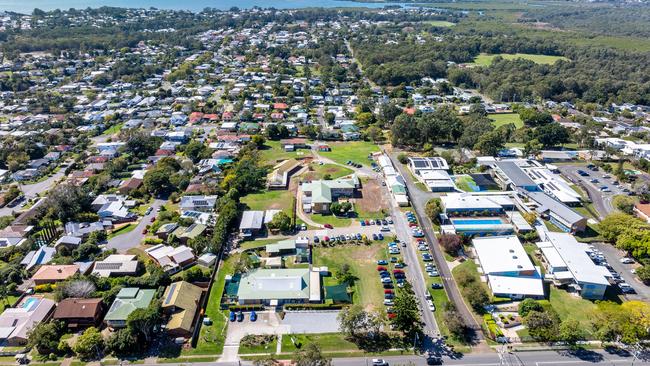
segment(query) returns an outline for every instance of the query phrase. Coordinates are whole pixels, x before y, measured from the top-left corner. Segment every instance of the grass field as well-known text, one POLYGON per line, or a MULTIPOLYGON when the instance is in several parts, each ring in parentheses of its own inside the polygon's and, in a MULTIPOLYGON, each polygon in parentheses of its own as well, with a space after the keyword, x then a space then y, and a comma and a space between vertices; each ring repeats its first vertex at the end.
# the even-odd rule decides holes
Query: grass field
POLYGON ((352 223, 352 219, 345 217, 339 217, 331 214, 327 215, 319 214, 311 214, 309 217, 315 222, 319 224, 329 224, 335 227, 347 227, 352 223))
POLYGON ((549 300, 542 300, 543 303, 549 303, 558 314, 562 320, 569 319, 575 319, 584 325, 585 329, 590 329, 590 321, 592 312, 596 309, 595 303, 570 294, 567 292, 551 286, 549 300))
POLYGON ((489 66, 498 55, 507 60, 522 59, 529 60, 539 64, 553 64, 560 60, 570 60, 566 58, 559 56, 542 55, 517 53, 515 54, 488 54, 482 53, 476 57, 471 65, 482 66, 489 66))
POLYGON ((424 23, 431 26, 440 27, 452 27, 456 25, 456 24, 451 22, 445 21, 432 20, 430 21, 425 21, 424 23))
POLYGON ((274 165, 278 162, 286 159, 302 157, 310 155, 310 151, 306 149, 301 149, 296 151, 290 152, 286 152, 282 147, 280 141, 266 141, 264 148, 260 150, 261 152, 261 157, 264 161, 264 162, 269 164, 274 165))
POLYGON ((18 299, 18 297, 16 296, 9 295, 1 300, 0 301, 0 312, 4 311, 5 308, 9 307, 15 303, 18 299))
MULTIPOLYGON (((386 251, 384 242, 374 242, 370 245, 357 245, 353 244, 343 245, 339 245, 332 247, 314 247, 313 256, 313 260, 314 266, 327 266, 334 275, 343 264, 350 265, 352 273, 358 278, 354 286, 353 302, 360 304, 365 307, 379 310, 383 310, 383 289, 378 278, 376 270, 376 261, 380 259, 387 259, 386 251)), ((324 285, 334 285, 339 282, 333 277, 324 277, 324 285)))
POLYGON ((518 113, 509 113, 505 114, 488 114, 488 118, 490 118, 495 128, 497 128, 503 125, 510 124, 514 124, 517 129, 524 127, 524 124, 520 117, 518 113))
POLYGON ((260 210, 277 209, 284 210, 288 212, 291 208, 293 195, 292 195, 291 191, 285 190, 272 190, 249 194, 241 198, 241 202, 247 205, 250 210, 260 210))
POLYGON ((351 351, 358 350, 357 346, 353 343, 346 340, 343 334, 339 333, 326 333, 324 334, 298 334, 284 335, 281 342, 282 352, 285 353, 293 353, 298 351, 304 347, 307 343, 317 343, 323 352, 330 352, 351 351))
POLYGON ((119 124, 114 125, 107 129, 101 134, 103 135, 112 135, 118 132, 119 132, 123 125, 123 123, 119 123, 119 124))
POLYGON ((365 165, 369 165, 368 155, 379 151, 379 147, 373 143, 362 141, 356 141, 352 142, 333 142, 328 144, 331 148, 331 152, 320 152, 321 156, 331 159, 340 164, 345 164, 350 161, 365 165))
POLYGON ((305 180, 316 180, 323 179, 325 175, 329 175, 331 179, 335 179, 349 175, 353 173, 354 171, 348 168, 333 164, 325 164, 321 165, 313 163, 309 165, 311 170, 300 176, 305 180))

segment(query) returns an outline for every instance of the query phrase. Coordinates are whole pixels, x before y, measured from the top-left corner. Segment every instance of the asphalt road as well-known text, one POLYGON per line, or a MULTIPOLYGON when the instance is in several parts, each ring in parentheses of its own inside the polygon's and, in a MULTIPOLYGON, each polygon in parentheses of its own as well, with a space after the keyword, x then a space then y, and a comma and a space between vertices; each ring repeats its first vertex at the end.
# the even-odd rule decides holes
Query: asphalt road
POLYGON ((112 249, 117 249, 117 251, 122 253, 127 251, 127 250, 138 246, 144 238, 146 236, 142 232, 148 224, 151 224, 151 218, 157 216, 157 208, 165 204, 167 200, 155 199, 151 206, 152 208, 151 212, 147 215, 143 216, 138 223, 135 229, 127 233, 113 237, 107 241, 107 248, 112 249))
POLYGON ((447 264, 436 237, 431 222, 425 214, 425 206, 429 199, 435 197, 434 193, 421 191, 415 184, 411 175, 397 159, 395 153, 389 155, 393 164, 400 172, 405 180, 413 208, 426 239, 429 244, 430 251, 433 256, 439 270, 444 287, 450 300, 455 306, 470 328, 474 329, 476 341, 480 342, 484 340, 483 334, 479 325, 463 300, 459 289, 456 283, 453 279, 451 272, 447 264))

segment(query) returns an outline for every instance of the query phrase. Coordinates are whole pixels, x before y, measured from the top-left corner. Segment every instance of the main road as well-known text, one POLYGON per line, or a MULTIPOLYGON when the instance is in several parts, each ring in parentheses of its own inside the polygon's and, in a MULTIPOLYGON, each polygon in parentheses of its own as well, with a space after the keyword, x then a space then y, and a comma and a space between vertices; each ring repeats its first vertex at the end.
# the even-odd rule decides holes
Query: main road
POLYGON ((396 158, 395 152, 387 153, 393 164, 400 172, 406 183, 410 199, 416 215, 429 246, 431 252, 437 265, 442 281, 448 297, 465 320, 467 326, 474 330, 476 342, 483 342, 484 339, 481 328, 474 317, 472 313, 464 302, 459 289, 453 278, 439 245, 431 222, 425 212, 425 206, 428 201, 435 196, 433 193, 423 191, 418 188, 413 180, 412 176, 396 158))

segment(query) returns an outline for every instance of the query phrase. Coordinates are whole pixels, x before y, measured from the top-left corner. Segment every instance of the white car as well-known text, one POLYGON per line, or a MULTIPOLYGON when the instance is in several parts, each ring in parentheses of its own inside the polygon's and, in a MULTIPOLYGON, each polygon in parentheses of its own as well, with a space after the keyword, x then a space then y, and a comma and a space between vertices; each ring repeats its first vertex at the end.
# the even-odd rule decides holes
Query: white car
POLYGON ((372 365, 375 366, 388 366, 388 364, 385 360, 381 359, 372 359, 372 365))
POLYGON ((429 310, 433 312, 434 311, 436 310, 435 306, 432 300, 428 300, 427 303, 429 307, 429 310))
POLYGON ((631 258, 627 257, 624 257, 620 259, 620 262, 624 264, 633 264, 634 262, 635 261, 631 258))

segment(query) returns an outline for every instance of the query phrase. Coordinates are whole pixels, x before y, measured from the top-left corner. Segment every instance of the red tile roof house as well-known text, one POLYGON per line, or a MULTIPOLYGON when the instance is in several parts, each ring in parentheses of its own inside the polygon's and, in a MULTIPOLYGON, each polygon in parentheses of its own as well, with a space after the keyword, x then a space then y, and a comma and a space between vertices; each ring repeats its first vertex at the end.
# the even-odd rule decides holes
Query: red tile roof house
POLYGON ((144 180, 137 178, 131 178, 126 180, 122 183, 118 189, 119 193, 124 195, 128 194, 132 191, 139 188, 142 184, 144 180))
POLYGON ((633 210, 637 217, 649 223, 650 223, 650 203, 636 203, 633 210))
POLYGON ((202 112, 194 112, 190 114, 189 118, 189 122, 191 123, 195 123, 199 122, 203 119, 204 115, 202 112))
POLYGON ((273 109, 283 111, 281 110, 286 110, 288 108, 287 104, 283 103, 274 103, 273 105, 273 109))
POLYGON ((219 115, 217 114, 206 114, 202 117, 206 120, 210 122, 214 122, 219 120, 219 115))
POLYGON ((79 272, 79 266, 75 264, 71 265, 45 265, 41 266, 31 278, 35 285, 50 284, 65 280, 79 272))

